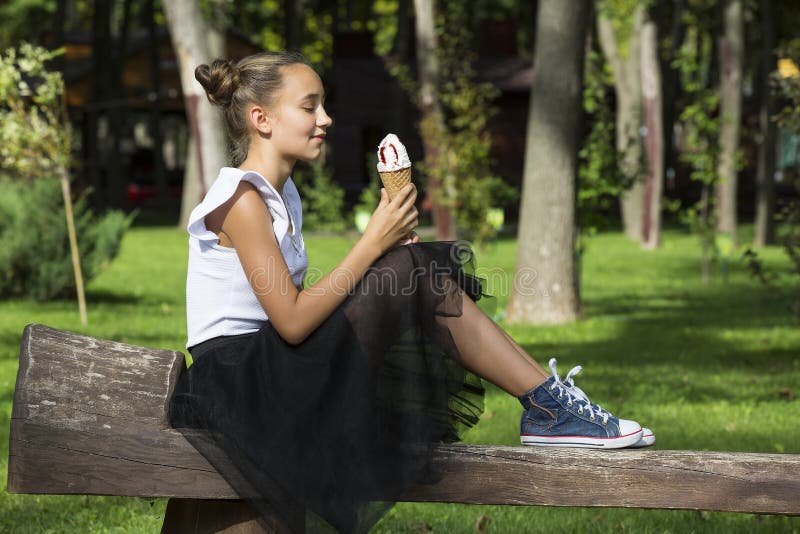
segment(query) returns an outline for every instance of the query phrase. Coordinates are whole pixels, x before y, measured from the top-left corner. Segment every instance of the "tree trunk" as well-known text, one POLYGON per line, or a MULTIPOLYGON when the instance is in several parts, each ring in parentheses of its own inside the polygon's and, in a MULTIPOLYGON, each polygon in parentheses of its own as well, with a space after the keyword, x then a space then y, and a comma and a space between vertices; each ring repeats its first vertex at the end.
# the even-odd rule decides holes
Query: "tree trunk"
POLYGON ((196 173, 190 173, 192 166, 187 162, 184 183, 185 192, 182 204, 180 226, 184 225, 189 213, 200 201, 216 178, 219 171, 227 162, 225 130, 220 111, 209 102, 202 87, 194 76, 194 69, 201 64, 210 62, 213 58, 209 43, 211 30, 203 19, 197 3, 190 0, 164 0, 164 10, 180 70, 181 82, 190 134, 190 148, 187 152, 190 157, 194 157, 196 173), (199 196, 193 193, 199 189, 199 196), (193 179, 196 184, 189 184, 193 179))
POLYGON ((772 0, 761 0, 762 40, 760 53, 761 87, 759 118, 759 126, 760 132, 757 157, 756 196, 756 209, 754 246, 762 246, 774 243, 774 220, 775 198, 774 178, 776 151, 776 124, 771 118, 775 113, 775 100, 772 96, 768 75, 776 63, 775 46, 775 26, 772 0))
POLYGON ((649 15, 642 27, 641 42, 642 103, 645 129, 644 144, 646 159, 646 170, 644 183, 642 243, 645 248, 654 249, 659 246, 661 235, 661 212, 664 170, 664 137, 660 65, 658 57, 658 35, 655 23, 649 15))
POLYGON ((716 190, 717 197, 718 219, 717 229, 730 235, 735 247, 737 241, 736 230, 737 220, 736 216, 737 172, 736 164, 740 130, 742 98, 743 28, 742 7, 742 0, 728 0, 724 9, 724 36, 720 39, 719 58, 721 94, 720 113, 721 120, 720 129, 720 156, 718 167, 719 183, 716 190))
POLYGON ((534 57, 534 74, 528 120, 522 198, 515 277, 507 312, 507 320, 512 323, 567 323, 576 320, 580 313, 580 296, 577 289, 577 273, 575 263, 575 188, 577 177, 577 159, 582 111, 582 80, 585 37, 590 9, 589 1, 540 0, 534 57))
POLYGON ((616 147, 621 156, 620 167, 624 176, 634 183, 621 197, 621 215, 626 236, 635 241, 643 242, 644 212, 644 185, 641 179, 642 140, 639 132, 641 125, 641 84, 640 63, 641 59, 640 44, 640 37, 644 16, 644 7, 640 4, 635 8, 631 30, 627 45, 627 56, 623 59, 618 44, 611 19, 600 9, 597 19, 599 41, 606 60, 612 68, 617 99, 616 120, 616 147))
MULTIPOLYGON (((421 133, 425 154, 426 163, 432 168, 441 154, 437 133, 444 130, 444 121, 437 93, 438 77, 437 40, 434 27, 434 0, 414 0, 416 19, 417 56, 421 111, 421 121, 423 125, 421 133)), ((437 240, 452 240, 456 239, 454 216, 448 207, 440 205, 436 198, 440 185, 435 177, 429 176, 426 199, 432 207, 432 216, 437 240)))

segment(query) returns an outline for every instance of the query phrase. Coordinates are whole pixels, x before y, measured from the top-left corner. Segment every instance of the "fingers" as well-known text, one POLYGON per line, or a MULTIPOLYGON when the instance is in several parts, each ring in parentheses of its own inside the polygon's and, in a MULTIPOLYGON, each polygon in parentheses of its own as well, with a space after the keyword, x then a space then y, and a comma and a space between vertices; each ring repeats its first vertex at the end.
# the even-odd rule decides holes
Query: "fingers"
POLYGON ((411 181, 411 183, 405 185, 391 201, 399 206, 402 206, 409 203, 413 204, 416 201, 417 193, 415 185, 411 181))
POLYGON ((409 228, 415 228, 418 224, 418 211, 415 206, 411 206, 411 207, 406 213, 402 221, 402 224, 407 226, 410 225, 409 228))
POLYGON ((401 240, 398 246, 406 245, 410 244, 419 243, 421 239, 417 233, 412 230, 406 237, 401 240))
POLYGON ((385 188, 381 187, 380 192, 381 197, 379 203, 379 205, 385 205, 389 203, 389 198, 388 193, 385 188))

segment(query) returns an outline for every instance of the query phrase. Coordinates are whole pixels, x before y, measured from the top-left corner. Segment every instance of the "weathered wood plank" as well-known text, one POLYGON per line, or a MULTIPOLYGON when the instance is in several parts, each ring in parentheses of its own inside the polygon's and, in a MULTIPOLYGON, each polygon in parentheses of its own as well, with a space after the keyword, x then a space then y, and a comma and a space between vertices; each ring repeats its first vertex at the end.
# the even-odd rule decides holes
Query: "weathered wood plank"
POLYGON ((440 447, 435 463, 436 470, 445 475, 440 483, 410 490, 403 500, 496 504, 597 507, 617 507, 704 510, 800 515, 800 454, 765 454, 695 451, 617 450, 602 451, 564 448, 500 447, 454 445, 440 447))
MULTIPOLYGON (((146 348, 107 340, 101 340, 36 324, 25 326, 21 341, 20 358, 13 403, 9 448, 8 490, 26 492, 24 488, 40 486, 52 477, 54 488, 59 487, 62 474, 50 467, 67 460, 76 462, 66 470, 79 471, 86 466, 89 481, 102 481, 104 476, 92 477, 92 468, 101 476, 106 468, 121 475, 111 483, 118 487, 130 482, 136 487, 137 470, 125 468, 125 462, 159 462, 159 454, 167 454, 167 461, 181 452, 191 458, 192 470, 199 463, 212 472, 208 465, 181 436, 174 432, 168 433, 167 407, 178 377, 185 367, 184 355, 176 351, 146 348), (113 464, 116 458, 125 459, 119 464, 113 464), (124 473, 132 473, 129 481, 124 473)), ((109 486, 101 484, 91 494, 107 492, 109 486)), ((69 482, 91 491, 92 484, 69 482)))
POLYGON ((78 414, 85 412, 147 422, 157 425, 166 425, 166 406, 178 377, 185 366, 183 353, 175 351, 147 348, 105 340, 101 340, 32 323, 25 328, 22 337, 19 368, 13 406, 15 417, 33 421, 52 421, 50 409, 59 406, 75 410, 77 420, 59 419, 61 423, 69 428, 84 429, 87 422, 78 414))
MULTIPOLYGON (((182 354, 92 339, 38 325, 27 326, 23 338, 12 419, 9 453, 8 492, 15 493, 93 494, 196 499, 237 499, 231 488, 182 435, 168 426, 166 407, 184 363, 182 354), (86 377, 89 369, 108 378, 135 369, 142 371, 112 385, 86 377), (72 396, 73 388, 79 388, 87 400, 72 396), (98 398, 96 387, 104 389, 107 399, 98 398)), ((485 504, 692 509, 800 515, 800 454, 762 454, 689 451, 634 450, 602 451, 563 448, 507 447, 452 445, 439 447, 434 467, 444 475, 442 482, 409 490, 403 500, 485 504)))
MULTIPOLYGON (((445 475, 441 483, 413 488, 402 500, 422 502, 600 507, 619 507, 705 510, 800 515, 800 455, 732 453, 697 451, 606 451, 461 445, 447 445, 439 448, 434 468, 445 475)), ((151 462, 126 458, 122 455, 104 456, 82 451, 28 443, 23 456, 10 459, 9 469, 38 473, 36 477, 21 477, 24 483, 8 490, 12 493, 50 493, 229 499, 238 498, 225 481, 187 443, 181 457, 168 452, 170 440, 163 440, 164 450, 151 449, 151 462), (188 463, 205 464, 203 468, 189 467, 188 463), (171 456, 171 464, 163 460, 171 456)), ((184 438, 173 430, 175 434, 175 444, 184 438)))

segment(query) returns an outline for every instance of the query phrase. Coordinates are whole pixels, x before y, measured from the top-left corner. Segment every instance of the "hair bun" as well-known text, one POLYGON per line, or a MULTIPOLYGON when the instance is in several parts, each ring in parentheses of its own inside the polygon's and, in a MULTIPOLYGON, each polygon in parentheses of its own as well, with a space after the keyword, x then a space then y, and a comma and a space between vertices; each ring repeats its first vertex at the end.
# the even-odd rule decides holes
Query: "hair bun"
POLYGON ((195 77, 204 88, 210 102, 223 107, 227 107, 230 103, 234 93, 239 85, 239 69, 233 61, 221 59, 217 59, 212 62, 210 66, 206 64, 202 64, 195 69, 195 77))

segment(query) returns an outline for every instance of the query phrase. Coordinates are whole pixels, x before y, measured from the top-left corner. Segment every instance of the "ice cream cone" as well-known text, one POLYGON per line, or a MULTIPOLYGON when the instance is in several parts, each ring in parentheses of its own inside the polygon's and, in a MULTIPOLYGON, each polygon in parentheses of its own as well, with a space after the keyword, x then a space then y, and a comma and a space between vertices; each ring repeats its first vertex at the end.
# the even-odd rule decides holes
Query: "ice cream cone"
POLYGON ((384 186, 389 196, 390 200, 396 196, 405 185, 411 182, 411 168, 407 167, 395 171, 379 172, 379 175, 384 186))

